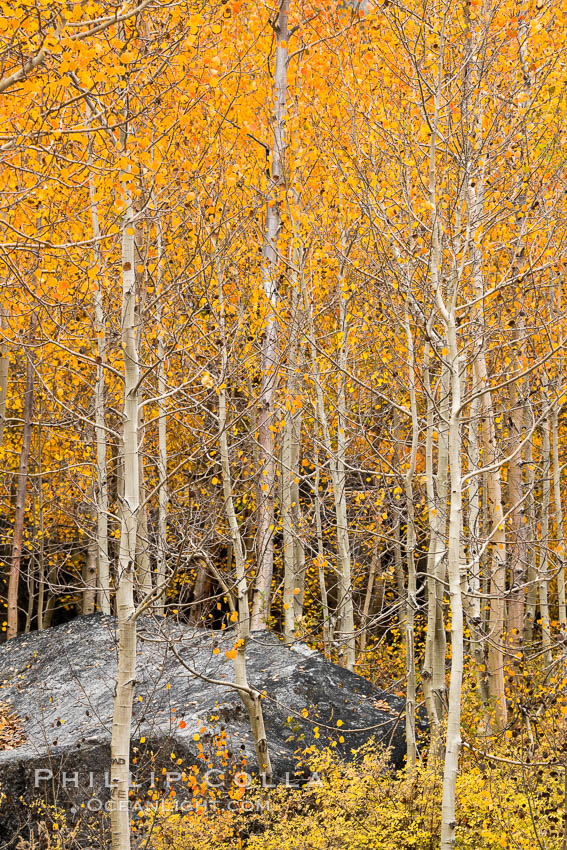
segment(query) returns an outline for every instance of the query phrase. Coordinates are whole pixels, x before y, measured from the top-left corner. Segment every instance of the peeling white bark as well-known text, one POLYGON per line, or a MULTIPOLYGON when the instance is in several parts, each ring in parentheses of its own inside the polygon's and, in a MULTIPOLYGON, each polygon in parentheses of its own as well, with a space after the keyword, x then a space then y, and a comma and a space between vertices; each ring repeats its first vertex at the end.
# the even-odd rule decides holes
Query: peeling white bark
MULTIPOLYGON (((110 614, 110 574, 108 542, 108 489, 107 466, 107 444, 105 416, 105 377, 106 345, 105 322, 102 288, 99 282, 95 282, 96 286, 93 296, 95 311, 95 329, 97 336, 97 369, 94 398, 96 455, 96 482, 94 487, 96 512, 97 570, 98 608, 104 614, 110 614)), ((94 260, 100 271, 102 265, 102 259, 100 247, 100 226, 92 170, 92 155, 89 150, 89 186, 91 218, 94 242, 94 260)))
POLYGON ((272 426, 274 413, 273 402, 277 381, 277 362, 278 334, 276 313, 278 304, 280 259, 278 243, 281 224, 280 193, 285 184, 287 72, 289 52, 289 32, 288 21, 290 0, 281 0, 275 27, 276 49, 274 75, 274 116, 270 184, 267 195, 266 220, 263 254, 263 286, 268 305, 268 313, 261 355, 261 388, 258 403, 259 479, 258 496, 257 565, 255 589, 252 612, 252 630, 266 629, 269 614, 273 565, 274 509, 276 469, 272 426))
POLYGON ((119 639, 118 668, 114 705, 111 745, 111 828, 113 850, 130 850, 129 776, 130 740, 133 695, 136 671, 136 629, 134 593, 139 503, 140 492, 139 479, 139 447, 138 442, 139 410, 138 395, 139 373, 136 326, 136 294, 134 217, 131 197, 127 189, 126 208, 123 221, 122 242, 122 343, 124 362, 124 398, 122 431, 123 439, 123 470, 124 490, 120 507, 120 537, 116 599, 119 639))

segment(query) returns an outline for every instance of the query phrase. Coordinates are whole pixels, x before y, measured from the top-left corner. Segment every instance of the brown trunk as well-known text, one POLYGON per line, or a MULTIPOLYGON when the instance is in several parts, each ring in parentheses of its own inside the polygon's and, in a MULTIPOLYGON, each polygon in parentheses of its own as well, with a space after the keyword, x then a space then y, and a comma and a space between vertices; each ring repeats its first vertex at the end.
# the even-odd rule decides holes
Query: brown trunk
POLYGON ((189 623, 194 626, 199 624, 202 618, 203 612, 203 603, 209 596, 211 584, 211 579, 206 562, 200 558, 197 568, 197 573, 194 588, 189 623))

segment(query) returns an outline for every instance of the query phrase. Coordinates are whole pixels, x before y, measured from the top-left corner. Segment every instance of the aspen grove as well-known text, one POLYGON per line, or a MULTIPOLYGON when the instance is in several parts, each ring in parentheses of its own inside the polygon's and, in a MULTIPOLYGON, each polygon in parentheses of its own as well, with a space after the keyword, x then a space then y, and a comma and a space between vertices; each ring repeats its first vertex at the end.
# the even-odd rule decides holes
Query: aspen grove
MULTIPOLYGON (((108 844, 113 850, 217 847, 280 848, 564 848, 567 762, 567 620, 564 513, 567 509, 567 386, 565 382, 567 231, 567 4, 562 0, 376 0, 350 2, 202 0, 12 0, 0 3, 0 596, 5 641, 97 612, 116 617, 119 648, 113 703, 108 844), (405 768, 385 785, 385 769, 335 767, 336 785, 316 798, 327 822, 304 834, 280 797, 273 821, 225 837, 226 821, 205 812, 143 833, 130 808, 129 774, 139 619, 177 619, 196 629, 232 630, 225 671, 248 716, 259 769, 271 779, 274 759, 262 712, 265 694, 249 681, 246 650, 267 629, 289 644, 306 643, 330 660, 404 697, 405 768), (431 807, 397 831, 380 833, 409 800, 431 807), (351 816, 367 837, 339 833, 341 794, 359 806, 351 816), (474 811, 486 796, 504 813, 499 828, 486 815, 477 830, 474 811), (536 769, 555 802, 546 809, 531 779, 536 769), (529 808, 506 797, 509 782, 524 790, 529 808), (389 794, 397 795, 391 813, 372 819, 389 794), (472 805, 472 786, 485 795, 472 805)), ((49 827, 50 843, 24 847, 75 847, 49 827)))

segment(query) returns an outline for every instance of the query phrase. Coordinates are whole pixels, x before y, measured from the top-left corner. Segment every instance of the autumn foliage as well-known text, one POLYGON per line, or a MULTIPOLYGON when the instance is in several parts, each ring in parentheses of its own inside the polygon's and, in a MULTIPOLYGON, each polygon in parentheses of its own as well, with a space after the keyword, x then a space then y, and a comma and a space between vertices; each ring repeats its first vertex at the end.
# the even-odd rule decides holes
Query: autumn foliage
MULTIPOLYGON (((3 6, 0 27, 0 466, 0 591, 8 636, 95 610, 124 610, 124 566, 130 557, 133 607, 211 627, 236 629, 234 648, 225 655, 241 671, 252 622, 301 640, 407 696, 408 762, 427 772, 388 783, 370 761, 356 772, 337 767, 340 795, 324 788, 309 804, 328 811, 332 832, 287 801, 264 829, 262 847, 431 846, 453 791, 438 784, 440 758, 455 783, 461 728, 472 748, 504 758, 520 734, 535 753, 534 717, 550 711, 561 727, 563 648, 567 619, 564 553, 566 158, 565 46, 567 8, 544 0, 395 0, 360 4, 294 2, 276 7, 237 0, 210 4, 181 0, 116 4, 15 0, 3 6), (411 733, 420 704, 430 719, 429 744, 411 733), (376 804, 358 813, 371 788, 376 804), (536 694, 526 688, 542 665, 536 694)), ((494 847, 502 836, 491 810, 481 816, 488 779, 480 762, 467 766, 456 792, 462 801, 457 833, 444 833, 443 847, 494 847)), ((507 818, 525 810, 523 788, 508 793, 505 760, 493 775, 507 818)), ((502 846, 531 846, 534 812, 521 822, 502 846)))

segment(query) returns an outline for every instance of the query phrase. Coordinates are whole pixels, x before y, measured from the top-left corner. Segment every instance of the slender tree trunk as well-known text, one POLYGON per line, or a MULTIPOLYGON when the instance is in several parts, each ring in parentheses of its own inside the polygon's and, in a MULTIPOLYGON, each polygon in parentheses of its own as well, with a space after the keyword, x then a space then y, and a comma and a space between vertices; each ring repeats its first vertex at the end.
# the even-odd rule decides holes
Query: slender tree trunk
MULTIPOLYGON (((83 583, 83 587, 81 603, 81 613, 86 616, 94 613, 95 608, 97 585, 97 561, 98 547, 96 534, 90 536, 82 573, 83 583)), ((96 519, 96 511, 91 508, 91 514, 95 514, 92 519, 96 519)))
MULTIPOLYGON (((500 467, 497 462, 497 451, 493 401, 490 385, 484 345, 484 316, 483 312, 484 282, 483 253, 475 235, 470 241, 471 267, 471 279, 478 306, 472 309, 472 320, 478 325, 479 340, 474 362, 476 384, 482 392, 481 401, 484 413, 482 418, 481 433, 484 455, 484 463, 487 468, 487 488, 485 501, 490 517, 491 546, 489 551, 490 563, 490 600, 488 640, 488 680, 490 697, 494 708, 494 724, 497 729, 503 728, 506 723, 507 712, 504 685, 504 666, 505 660, 504 641, 506 579, 506 539, 504 522, 500 467)), ((464 4, 468 50, 464 69, 463 88, 464 92, 463 107, 471 136, 480 142, 481 130, 481 113, 479 108, 472 113, 470 102, 477 73, 478 34, 475 30, 468 5, 464 4)), ((466 140, 466 167, 465 178, 467 182, 465 198, 468 212, 468 227, 473 235, 481 227, 484 215, 483 204, 484 158, 476 153, 466 140)))
MULTIPOLYGON (((41 601, 41 616, 38 610, 38 628, 48 629, 51 625, 53 615, 55 610, 56 596, 54 589, 56 585, 57 573, 57 565, 53 562, 49 564, 47 572, 47 581, 44 590, 44 595, 48 598, 44 607, 41 591, 38 595, 38 606, 41 601), (39 624, 41 621, 41 627, 39 624)), ((42 569, 42 575, 45 575, 45 571, 42 569)), ((40 511, 43 509, 40 506, 40 511)))
POLYGON ((314 431, 315 454, 314 459, 315 466, 314 489, 313 493, 317 544, 317 562, 323 619, 323 641, 325 653, 329 653, 331 648, 333 638, 331 618, 329 609, 325 573, 325 568, 327 561, 325 557, 321 511, 319 451, 318 445, 319 433, 319 423, 315 418, 314 431))
MULTIPOLYGON (((138 518, 136 563, 137 567, 137 590, 142 599, 147 598, 152 592, 153 587, 148 529, 146 502, 145 474, 143 453, 139 450, 138 454, 139 470, 139 485, 140 489, 138 518)), ((140 411, 139 434, 143 443, 142 435, 144 431, 143 418, 143 407, 140 411)))
MULTIPOLYGON (((306 572, 303 518, 299 490, 300 476, 302 413, 302 402, 298 402, 292 418, 291 447, 291 515, 294 532, 293 545, 295 583, 294 601, 294 619, 296 625, 303 616, 306 572)), ((298 360, 298 372, 301 376, 304 366, 304 347, 300 345, 298 360)), ((296 390, 300 389, 296 385, 296 390)))
POLYGON ((450 326, 449 347, 452 364, 452 410, 449 429, 450 483, 451 489, 450 502, 448 561, 449 592, 451 608, 451 670, 443 783, 441 850, 452 850, 455 843, 456 811, 456 790, 461 742, 461 696, 464 660, 463 632, 464 628, 460 568, 461 506, 461 440, 459 416, 460 400, 460 385, 455 329, 450 326))
MULTIPOLYGON (((448 309, 440 302, 441 313, 444 321, 451 375, 451 410, 449 426, 450 510, 447 560, 451 614, 451 671, 449 691, 445 756, 443 777, 441 845, 441 850, 453 850, 455 843, 456 813, 456 789, 461 741, 461 698, 464 662, 464 624, 461 588, 461 565, 462 499, 461 462, 462 442, 460 420, 461 394, 461 382, 457 338, 457 326, 454 306, 448 309)), ((434 245, 432 265, 438 266, 438 246, 434 245)), ((439 281, 435 283, 439 299, 439 281)))
POLYGON ((124 490, 120 507, 121 524, 116 598, 119 636, 118 669, 114 705, 111 746, 111 829, 113 850, 130 850, 129 775, 130 741, 133 696, 136 666, 136 626, 134 596, 140 487, 139 476, 139 403, 138 396, 139 370, 136 325, 136 278, 134 266, 135 245, 133 205, 129 192, 123 225, 122 254, 122 343, 124 355, 124 400, 122 433, 123 437, 123 470, 124 490))
MULTIPOLYGON (((97 369, 94 398, 95 417, 96 473, 95 495, 96 517, 98 607, 103 614, 110 614, 110 573, 108 543, 108 489, 107 466, 107 439, 105 423, 105 379, 106 345, 105 323, 102 290, 99 282, 95 279, 93 283, 95 312, 95 329, 97 337, 97 369)), ((100 242, 100 228, 94 183, 92 176, 92 155, 89 150, 89 165, 90 169, 89 182, 91 217, 94 241, 94 259, 100 272, 102 261, 100 242)))
MULTIPOLYGON (((22 551, 28 476, 28 468, 32 436, 33 418, 34 368, 31 352, 27 352, 26 378, 23 411, 23 433, 18 472, 18 480, 16 494, 14 524, 10 571, 7 598, 7 640, 16 637, 18 630, 18 593, 22 551)), ((30 323, 30 338, 35 328, 35 318, 30 323)))
MULTIPOLYGON (((2 444, 5 428, 6 416, 6 405, 8 385, 9 369, 9 359, 6 345, 3 341, 0 345, 0 447, 2 444)), ((0 314, 0 330, 4 330, 5 324, 4 314, 0 314)))
POLYGON ((377 577, 383 588, 382 577, 382 572, 381 555, 378 537, 374 546, 370 567, 365 595, 363 606, 360 640, 359 648, 361 653, 365 652, 368 638, 368 628, 371 616, 370 614, 375 594, 376 581, 377 577))
MULTIPOLYGON (((489 517, 491 541, 490 552, 490 590, 488 642, 488 676, 489 692, 494 708, 494 722, 497 729, 502 729, 506 722, 506 703, 504 687, 504 637, 506 578, 506 542, 501 485, 501 474, 497 459, 496 432, 494 418, 493 402, 483 342, 481 338, 474 361, 475 385, 482 391, 481 402, 483 413, 481 421, 481 434, 483 449, 483 460, 486 467, 486 505, 489 517)), ((474 238, 471 243, 472 273, 475 294, 481 304, 484 287, 481 249, 474 238)), ((481 201, 472 180, 468 192, 471 227, 475 229, 481 218, 481 201)), ((480 333, 484 332, 484 316, 478 315, 480 333)))
POLYGON ((541 528, 539 562, 539 602, 541 625, 541 633, 545 664, 549 666, 552 662, 551 643, 551 621, 549 603, 550 570, 549 555, 550 542, 549 535, 549 521, 551 478, 551 459, 550 418, 548 414, 542 424, 542 493, 540 523, 541 528))
POLYGON ((553 486, 556 532, 557 584, 558 612, 559 624, 561 628, 567 627, 567 616, 565 582, 565 564, 563 514, 561 495, 561 475, 559 457, 559 416, 558 405, 554 404, 551 415, 553 475, 553 486))
MULTIPOLYGON (((501 472, 497 460, 497 450, 492 393, 489 387, 489 378, 484 347, 481 339, 475 358, 476 384, 482 391, 481 400, 483 411, 481 434, 484 453, 483 460, 487 468, 486 479, 487 484, 486 503, 490 520, 491 545, 490 550, 490 600, 488 644, 488 677, 490 697, 494 707, 494 722, 497 729, 505 727, 507 714, 504 684, 504 665, 505 661, 504 638, 506 579, 506 542, 501 485, 501 472)), ((481 249, 474 238, 471 243, 472 265, 472 277, 476 296, 482 304, 484 286, 481 249)), ((481 218, 481 202, 471 180, 468 193, 471 227, 474 231, 481 218)), ((483 334, 484 318, 479 315, 480 330, 483 334)))
POLYGON ((237 619, 234 666, 236 683, 241 698, 248 715, 254 741, 259 772, 265 776, 267 783, 271 782, 272 769, 265 727, 260 693, 248 684, 246 652, 250 636, 250 616, 246 570, 246 563, 242 538, 234 505, 230 460, 227 433, 227 409, 226 386, 228 367, 223 284, 221 271, 217 264, 217 276, 222 347, 222 368, 219 389, 219 403, 218 412, 220 456, 225 515, 228 523, 236 573, 236 609, 237 619))
POLYGON ((196 567, 197 571, 193 592, 193 596, 189 619, 189 625, 194 626, 203 625, 202 619, 203 615, 203 605, 209 595, 211 583, 208 566, 204 559, 199 559, 196 567))
MULTIPOLYGON (((140 600, 147 599, 152 593, 153 589, 146 500, 145 473, 145 465, 144 454, 141 449, 145 439, 145 424, 144 420, 145 410, 142 403, 142 392, 141 387, 138 392, 138 462, 139 468, 138 472, 139 494, 137 516, 137 526, 135 594, 140 600)), ((138 212, 137 205, 133 205, 134 227, 134 260, 136 297, 134 318, 136 334, 136 351, 140 353, 142 341, 142 325, 140 319, 143 308, 143 301, 145 293, 145 259, 143 247, 145 240, 141 226, 138 222, 138 212)))
MULTIPOLYGON (((484 449, 484 462, 487 467, 487 498, 490 521, 491 546, 490 597, 488 648, 488 672, 489 692, 494 708, 494 721, 496 730, 505 727, 507 714, 504 684, 504 666, 505 662, 504 637, 506 578, 506 544, 500 475, 500 469, 497 463, 496 438, 491 392, 487 390, 482 393, 483 416, 481 429, 484 449)), ((478 355, 474 366, 478 368, 477 381, 480 387, 489 386, 483 353, 478 355)))
POLYGON ((37 629, 41 631, 44 627, 44 607, 46 583, 45 556, 45 535, 44 512, 43 467, 42 469, 42 452, 43 444, 42 440, 41 415, 41 408, 38 414, 37 441, 38 447, 37 453, 38 465, 38 478, 37 482, 38 490, 38 502, 40 541, 40 548, 38 562, 38 583, 37 606, 37 629))
POLYGON ((288 45, 290 36, 288 22, 290 0, 281 0, 275 28, 276 49, 274 75, 275 105, 273 147, 271 153, 271 180, 266 209, 266 224, 263 254, 263 284, 269 312, 261 353, 261 387, 258 405, 258 434, 260 461, 259 466, 257 553, 256 581, 252 612, 251 628, 255 630, 266 629, 269 616, 274 553, 273 549, 275 482, 276 475, 273 431, 273 402, 277 381, 277 361, 278 335, 276 314, 278 301, 280 260, 278 243, 281 226, 281 209, 278 195, 285 182, 287 71, 289 50, 288 45))
MULTIPOLYGON (((394 509, 396 512, 393 530, 393 546, 394 568, 398 601, 398 624, 400 629, 400 633, 405 636, 406 601, 405 576, 403 564, 401 527, 402 525, 402 514, 400 505, 395 505, 394 509)), ((395 425, 394 430, 394 443, 397 447, 399 443, 399 434, 397 418, 397 414, 394 414, 395 425)), ((397 460, 399 465, 399 452, 397 452, 398 456, 397 460)))
MULTIPOLYGON (((527 492, 525 513, 528 539, 527 552, 527 587, 524 624, 524 644, 529 646, 532 642, 537 604, 538 588, 538 579, 535 558, 536 549, 535 540, 536 515, 534 494, 535 474, 533 452, 533 442, 530 438, 525 444, 524 455, 524 464, 526 472, 526 488, 527 492)), ((533 428, 532 417, 530 413, 530 405, 526 403, 524 409, 524 433, 533 428)), ((526 380, 525 396, 529 398, 529 380, 526 380)))
POLYGON ((298 573, 296 562, 296 537, 299 531, 294 521, 297 517, 297 512, 293 509, 294 496, 297 492, 294 481, 298 473, 296 439, 297 426, 295 422, 296 414, 295 396, 298 373, 298 333, 296 317, 297 305, 291 306, 294 313, 291 326, 290 354, 288 364, 289 373, 285 406, 285 422, 281 453, 281 509, 283 540, 284 584, 283 594, 284 612, 284 639, 289 643, 293 640, 296 620, 296 607, 295 597, 299 594, 298 573))
POLYGON ((480 478, 478 471, 481 466, 479 432, 480 402, 473 367, 472 372, 472 392, 473 400, 470 407, 469 430, 469 471, 471 475, 468 491, 468 519, 469 541, 468 551, 470 566, 468 577, 469 608, 468 615, 471 654, 475 662, 475 673, 482 703, 488 711, 489 700, 486 650, 486 639, 483 629, 483 622, 481 605, 482 589, 481 545, 482 523, 480 492, 480 478))
POLYGON ((460 729, 462 685, 464 657, 464 630, 461 588, 461 563, 462 500, 461 461, 462 442, 460 421, 461 397, 461 373, 459 361, 457 322, 455 306, 458 292, 458 281, 455 279, 449 302, 445 304, 442 292, 442 273, 441 224, 438 207, 438 181, 436 167, 438 134, 445 51, 445 33, 443 24, 439 38, 439 61, 434 94, 434 110, 432 119, 429 158, 429 197, 431 209, 431 243, 430 278, 436 304, 444 325, 446 349, 443 353, 450 376, 450 414, 448 422, 448 447, 450 478, 450 499, 447 550, 447 565, 451 618, 451 669, 447 716, 446 742, 443 775, 441 837, 441 850, 453 850, 455 842, 456 814, 456 787, 458 774, 461 739, 460 729))
MULTIPOLYGON (((350 553, 346 506, 345 428, 346 422, 346 404, 340 400, 340 385, 339 390, 337 432, 343 442, 336 447, 338 452, 334 453, 325 405, 321 376, 316 354, 314 325, 305 285, 303 291, 306 314, 309 326, 309 344, 316 399, 316 418, 321 428, 323 444, 329 460, 329 467, 336 512, 337 564, 339 595, 337 611, 341 626, 333 634, 334 643, 339 646, 340 657, 349 669, 353 669, 355 661, 355 642, 350 553), (342 463, 338 460, 342 454, 342 463)), ((344 308, 341 308, 341 327, 343 326, 344 308)), ((346 359, 342 365, 344 377, 346 359)))
POLYGON ((341 267, 339 278, 339 304, 340 332, 337 421, 337 438, 335 502, 337 527, 337 540, 340 570, 339 575, 339 600, 338 611, 341 627, 341 641, 345 667, 350 670, 354 670, 356 655, 356 646, 354 618, 352 572, 348 524, 346 483, 346 440, 347 420, 346 397, 346 374, 348 362, 349 342, 349 331, 347 313, 347 298, 344 291, 344 267, 341 267))
POLYGON ((439 420, 437 424, 437 473, 434 474, 433 456, 434 434, 434 406, 429 371, 429 345, 425 353, 425 384, 427 396, 427 426, 425 459, 429 533, 429 545, 427 563, 428 612, 425 650, 422 677, 426 706, 431 729, 430 758, 437 759, 441 754, 443 744, 441 724, 445 713, 446 693, 445 665, 446 653, 446 639, 443 607, 446 567, 446 541, 448 481, 448 425, 450 409, 450 377, 445 362, 441 363, 441 396, 439 406, 439 420))
MULTIPOLYGON (((167 520, 169 500, 167 470, 168 464, 167 441, 167 409, 165 396, 166 392, 166 374, 164 332, 162 325, 161 304, 161 298, 163 267, 163 239, 160 216, 157 212, 156 223, 157 251, 157 292, 158 296, 156 321, 158 328, 158 364, 157 373, 158 395, 158 527, 156 584, 158 588, 164 588, 167 571, 167 520)), ((165 597, 163 589, 158 595, 156 601, 156 614, 164 614, 165 609, 164 604, 165 597)))
MULTIPOLYGON (((513 381, 510 386, 508 410, 509 445, 508 454, 512 456, 508 466, 508 502, 511 515, 511 536, 509 548, 510 572, 510 593, 508 611, 508 642, 514 663, 518 660, 516 656, 523 646, 527 559, 527 526, 525 508, 521 447, 524 413, 517 382, 513 381)), ((516 347, 520 341, 519 334, 520 329, 516 328, 513 337, 514 352, 512 366, 515 374, 521 370, 517 355, 516 347)))
POLYGON ((406 301, 405 328, 408 353, 409 389, 412 434, 409 464, 404 477, 407 518, 406 557, 408 575, 407 584, 405 624, 406 670, 406 703, 405 716, 406 722, 407 766, 414 766, 417 758, 417 751, 415 723, 416 693, 417 689, 415 655, 415 642, 414 629, 417 600, 415 557, 416 540, 413 483, 416 465, 419 433, 415 380, 415 353, 408 306, 406 301))

